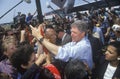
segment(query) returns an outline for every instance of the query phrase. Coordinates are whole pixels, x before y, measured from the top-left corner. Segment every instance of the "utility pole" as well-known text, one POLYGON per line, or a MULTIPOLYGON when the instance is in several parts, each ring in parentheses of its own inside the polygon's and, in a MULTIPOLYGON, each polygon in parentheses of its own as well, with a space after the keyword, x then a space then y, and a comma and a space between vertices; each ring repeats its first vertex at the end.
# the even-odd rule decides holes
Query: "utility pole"
POLYGON ((39 23, 42 23, 43 21, 43 17, 41 8, 41 4, 40 0, 36 0, 37 13, 38 13, 37 17, 39 21, 39 23))
POLYGON ((29 4, 30 2, 31 4, 31 0, 21 0, 20 2, 15 5, 5 13, 1 16, 0 15, 0 19, 1 19, 12 10, 19 5, 24 1, 29 4))
POLYGON ((1 19, 12 10, 24 1, 22 0, 14 6, 1 16, 0 15, 0 19, 1 19))

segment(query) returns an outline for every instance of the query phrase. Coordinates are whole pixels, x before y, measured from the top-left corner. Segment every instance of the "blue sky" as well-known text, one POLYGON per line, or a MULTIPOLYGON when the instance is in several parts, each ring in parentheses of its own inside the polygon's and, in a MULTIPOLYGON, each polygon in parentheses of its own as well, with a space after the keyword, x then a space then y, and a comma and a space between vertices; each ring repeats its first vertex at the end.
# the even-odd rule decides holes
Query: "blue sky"
MULTIPOLYGON (((35 0, 31 0, 31 2, 32 3, 28 4, 25 2, 23 2, 11 11, 1 19, 0 20, 0 24, 3 23, 5 23, 13 21, 13 17, 17 15, 17 12, 20 12, 26 14, 26 15, 30 12, 32 15, 34 13, 36 9, 36 5, 35 0)), ((19 2, 22 0, 0 0, 0 16, 1 16, 7 11, 10 9, 19 2)), ((51 9, 46 7, 46 2, 50 2, 50 4, 54 9, 58 9, 58 7, 49 1, 52 1, 50 0, 40 0, 41 2, 42 12, 43 14, 47 12, 51 11, 51 9)), ((81 0, 75 0, 75 5, 82 5, 87 3, 81 0)), ((86 0, 92 2, 95 0, 86 0)))

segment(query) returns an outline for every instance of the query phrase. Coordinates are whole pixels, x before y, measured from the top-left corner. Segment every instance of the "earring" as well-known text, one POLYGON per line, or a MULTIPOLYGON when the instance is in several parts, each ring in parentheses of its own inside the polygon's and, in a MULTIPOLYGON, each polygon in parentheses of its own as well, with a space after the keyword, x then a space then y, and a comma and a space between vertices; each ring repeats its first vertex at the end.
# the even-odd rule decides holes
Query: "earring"
POLYGON ((117 60, 120 60, 120 57, 118 57, 117 60))

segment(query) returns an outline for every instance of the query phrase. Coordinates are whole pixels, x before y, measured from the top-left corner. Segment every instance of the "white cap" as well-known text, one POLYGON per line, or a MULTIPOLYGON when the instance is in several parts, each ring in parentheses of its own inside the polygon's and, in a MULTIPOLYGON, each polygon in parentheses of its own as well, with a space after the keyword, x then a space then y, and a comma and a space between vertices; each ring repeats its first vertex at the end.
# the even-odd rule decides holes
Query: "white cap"
POLYGON ((120 31, 120 26, 118 24, 114 24, 112 27, 113 31, 120 31))

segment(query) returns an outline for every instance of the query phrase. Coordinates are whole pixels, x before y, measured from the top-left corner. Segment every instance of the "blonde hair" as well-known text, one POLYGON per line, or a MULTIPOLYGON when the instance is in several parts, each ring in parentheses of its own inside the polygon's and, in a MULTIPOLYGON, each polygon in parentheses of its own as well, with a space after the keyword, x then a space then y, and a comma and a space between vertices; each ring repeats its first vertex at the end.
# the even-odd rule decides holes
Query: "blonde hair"
POLYGON ((17 41, 15 36, 7 36, 3 39, 2 44, 3 51, 6 51, 8 46, 10 43, 17 44, 17 41))

